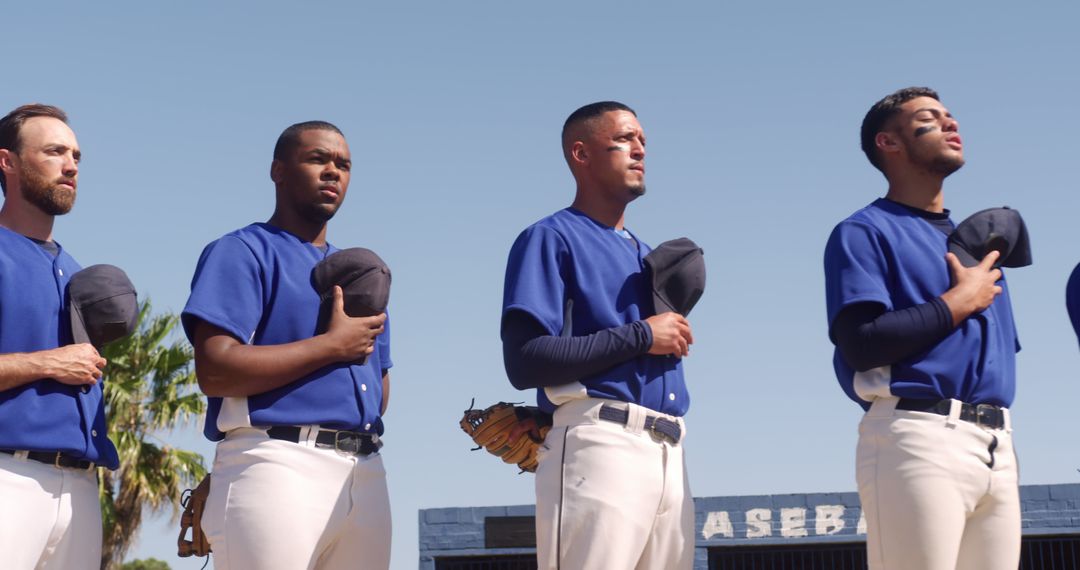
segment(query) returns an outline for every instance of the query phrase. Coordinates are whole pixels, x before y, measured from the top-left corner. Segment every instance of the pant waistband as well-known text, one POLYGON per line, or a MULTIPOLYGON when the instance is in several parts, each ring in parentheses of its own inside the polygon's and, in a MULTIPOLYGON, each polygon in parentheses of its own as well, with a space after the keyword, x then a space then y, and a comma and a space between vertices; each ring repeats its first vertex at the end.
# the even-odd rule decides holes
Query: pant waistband
POLYGON ((581 398, 571 400, 558 406, 554 413, 554 426, 568 426, 598 423, 602 421, 620 424, 630 433, 648 433, 676 444, 684 438, 686 431, 682 418, 663 414, 636 404, 600 398, 581 398))
POLYGON ((0 449, 0 453, 21 457, 38 462, 51 465, 58 468, 65 468, 89 471, 95 467, 95 463, 85 459, 61 452, 53 452, 0 449))
MULTIPOLYGON (((678 444, 681 438, 682 430, 680 424, 661 416, 647 414, 643 426, 644 430, 666 438, 673 444, 678 444)), ((605 404, 599 409, 599 419, 614 422, 625 426, 629 422, 630 412, 625 409, 621 409, 605 404)))
POLYGON ((1004 429, 1008 427, 1008 410, 1000 406, 988 404, 972 404, 950 399, 941 400, 927 399, 901 398, 897 401, 895 409, 931 413, 943 416, 952 416, 954 405, 960 405, 957 419, 992 429, 1004 429))
MULTIPOLYGON (((351 455, 366 456, 376 452, 384 445, 377 434, 372 434, 340 430, 330 430, 318 429, 314 442, 316 448, 327 448, 351 455)), ((300 426, 273 426, 265 431, 270 438, 298 443, 302 441, 302 433, 307 428, 300 426)), ((306 436, 303 440, 307 440, 306 436)))

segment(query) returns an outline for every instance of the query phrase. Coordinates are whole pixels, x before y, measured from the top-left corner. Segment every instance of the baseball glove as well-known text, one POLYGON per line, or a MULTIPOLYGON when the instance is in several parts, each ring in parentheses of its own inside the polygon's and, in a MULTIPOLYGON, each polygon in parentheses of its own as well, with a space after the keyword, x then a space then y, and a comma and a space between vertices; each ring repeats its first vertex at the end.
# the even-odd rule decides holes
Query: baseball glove
POLYGON ((202 518, 210 488, 211 475, 207 474, 194 490, 189 489, 184 492, 181 498, 181 504, 184 508, 180 521, 180 533, 177 541, 179 557, 188 557, 194 555, 200 557, 207 556, 212 551, 201 525, 202 518), (191 540, 186 539, 188 529, 191 529, 191 540))
POLYGON ((551 427, 551 416, 534 407, 516 405, 504 402, 500 402, 482 410, 473 409, 472 405, 465 411, 460 423, 462 430, 473 439, 477 446, 474 450, 485 449, 510 464, 515 464, 524 472, 535 472, 538 464, 537 451, 551 427))

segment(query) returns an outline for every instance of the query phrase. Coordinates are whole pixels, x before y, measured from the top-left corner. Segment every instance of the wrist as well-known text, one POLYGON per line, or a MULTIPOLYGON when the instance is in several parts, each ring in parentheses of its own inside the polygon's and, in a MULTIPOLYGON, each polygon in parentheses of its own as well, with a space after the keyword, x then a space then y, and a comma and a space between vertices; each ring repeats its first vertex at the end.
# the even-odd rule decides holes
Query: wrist
POLYGON ((954 327, 959 325, 962 321, 975 312, 974 304, 964 298, 954 289, 950 289, 941 295, 940 298, 945 305, 952 317, 952 323, 954 327))
POLYGON ((647 320, 641 320, 633 323, 638 341, 638 345, 639 353, 644 354, 651 350, 654 341, 652 328, 651 327, 647 320))

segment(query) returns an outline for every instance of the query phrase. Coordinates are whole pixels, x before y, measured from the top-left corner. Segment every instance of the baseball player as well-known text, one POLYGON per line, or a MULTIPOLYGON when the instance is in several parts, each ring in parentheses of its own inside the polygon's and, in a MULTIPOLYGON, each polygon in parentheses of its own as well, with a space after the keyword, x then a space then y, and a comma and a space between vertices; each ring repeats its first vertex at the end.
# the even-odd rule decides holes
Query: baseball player
POLYGON ((219 570, 385 569, 389 566, 391 530, 386 476, 379 450, 389 386, 389 328, 385 314, 355 319, 344 314, 341 287, 334 287, 334 304, 325 334, 315 334, 321 299, 312 284, 312 268, 337 249, 326 241, 327 224, 341 206, 349 186, 351 163, 349 148, 342 133, 330 123, 315 121, 289 126, 277 141, 270 173, 276 189, 276 208, 268 222, 249 225, 212 242, 202 253, 193 279, 191 296, 182 314, 184 328, 193 345, 200 388, 210 397, 204 435, 218 443, 209 494, 202 522, 219 570))
POLYGON ((540 408, 554 415, 553 426, 541 447, 536 478, 537 553, 540 569, 689 569, 693 561, 693 506, 683 460, 683 417, 690 403, 681 363, 694 339, 687 319, 673 311, 654 315, 651 287, 642 262, 651 249, 624 226, 624 212, 629 203, 644 194, 645 137, 634 110, 618 102, 599 102, 579 108, 566 119, 562 134, 563 151, 578 188, 572 205, 538 221, 519 235, 511 250, 506 272, 501 332, 507 374, 517 389, 536 388, 540 408))
POLYGON ((869 568, 894 570, 1015 569, 1019 562, 1021 532, 1017 468, 1008 409, 1015 393, 1015 354, 1019 348, 1007 287, 994 250, 973 267, 965 267, 945 245, 954 226, 943 204, 943 180, 965 163, 957 122, 931 89, 907 87, 876 102, 862 122, 862 147, 870 162, 884 174, 889 184, 887 194, 839 223, 827 242, 824 258, 829 334, 836 347, 833 364, 843 391, 867 411, 859 426, 856 466, 857 484, 867 524, 869 568))
POLYGON ((1077 265, 1070 275, 1066 288, 1066 301, 1067 309, 1074 331, 1080 340, 1080 265, 1077 265))
POLYGON ((81 152, 64 112, 57 107, 37 104, 21 106, 0 119, 0 181, 5 197, 0 214, 0 545, 5 569, 96 569, 100 566, 102 528, 95 466, 118 468, 117 452, 107 437, 100 379, 106 362, 90 343, 73 343, 66 305, 68 281, 81 267, 53 237, 54 218, 70 211, 75 201, 81 152))

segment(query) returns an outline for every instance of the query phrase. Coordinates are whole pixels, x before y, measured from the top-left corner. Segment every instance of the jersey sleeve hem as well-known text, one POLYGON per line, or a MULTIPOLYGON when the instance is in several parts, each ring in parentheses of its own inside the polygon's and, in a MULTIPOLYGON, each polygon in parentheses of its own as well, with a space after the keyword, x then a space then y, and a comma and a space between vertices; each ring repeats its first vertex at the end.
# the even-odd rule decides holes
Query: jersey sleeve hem
POLYGON ((189 340, 194 343, 194 334, 197 321, 202 321, 224 330, 244 344, 249 344, 250 340, 250 334, 243 330, 243 328, 224 317, 212 315, 205 311, 195 308, 188 308, 183 311, 181 317, 182 323, 189 340))
POLYGON ((829 334, 832 339, 832 329, 838 315, 846 308, 855 304, 871 302, 880 304, 884 306, 886 311, 892 311, 893 307, 891 299, 879 296, 869 295, 861 295, 847 299, 830 314, 828 319, 829 325, 829 334))
POLYGON ((552 336, 559 336, 561 332, 551 323, 546 321, 537 314, 538 313, 527 306, 519 303, 514 303, 503 308, 502 315, 505 317, 510 311, 521 311, 527 314, 543 326, 547 333, 552 336))

